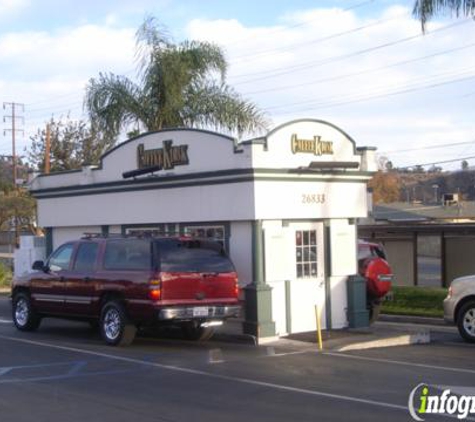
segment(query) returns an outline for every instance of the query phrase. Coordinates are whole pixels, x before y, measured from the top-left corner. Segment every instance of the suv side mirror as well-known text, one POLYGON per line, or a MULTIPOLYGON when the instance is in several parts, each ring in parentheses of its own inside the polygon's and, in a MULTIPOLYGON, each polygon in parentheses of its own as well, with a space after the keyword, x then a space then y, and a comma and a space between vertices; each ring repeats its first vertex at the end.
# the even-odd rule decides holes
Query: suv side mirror
POLYGON ((36 271, 41 271, 45 272, 46 270, 46 268, 44 262, 41 260, 37 260, 39 261, 35 261, 32 266, 32 269, 36 271))

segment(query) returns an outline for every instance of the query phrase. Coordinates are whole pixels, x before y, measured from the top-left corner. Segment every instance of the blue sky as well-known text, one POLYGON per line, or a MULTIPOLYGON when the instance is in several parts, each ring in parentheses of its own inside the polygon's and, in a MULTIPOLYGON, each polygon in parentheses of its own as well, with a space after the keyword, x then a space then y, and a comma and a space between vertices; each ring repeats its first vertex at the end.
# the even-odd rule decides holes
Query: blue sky
POLYGON ((327 0, 323 1, 301 0, 276 0, 272 1, 266 0, 257 1, 243 0, 239 1, 213 0, 205 0, 201 1, 193 0, 139 0, 135 1, 125 0, 102 0, 98 1, 84 0, 80 2, 73 0, 31 0, 23 3, 28 7, 22 7, 22 1, 4 1, 5 4, 19 3, 18 9, 12 8, 12 12, 7 19, 2 19, 2 32, 22 30, 44 30, 48 31, 67 26, 74 26, 86 23, 99 24, 103 23, 108 15, 114 14, 120 18, 121 24, 135 26, 140 23, 144 15, 149 14, 155 15, 170 27, 183 27, 187 21, 193 18, 210 19, 237 19, 246 25, 252 26, 273 25, 280 22, 284 16, 297 10, 309 10, 316 6, 320 8, 335 7, 360 9, 361 13, 366 16, 371 16, 391 4, 405 3, 391 0, 377 0, 370 2, 363 0, 327 0))
MULTIPOLYGON (((446 168, 459 168, 463 158, 475 156, 475 122, 473 108, 475 97, 475 23, 462 19, 438 18, 431 22, 427 35, 421 34, 420 25, 411 15, 413 1, 381 0, 272 1, 160 0, 73 1, 69 0, 0 0, 0 101, 25 103, 25 135, 19 142, 19 148, 28 147, 30 137, 52 116, 82 118, 82 102, 86 81, 103 71, 135 77, 134 33, 146 15, 155 15, 163 24, 175 40, 196 39, 215 42, 223 48, 229 61, 228 83, 266 112, 273 126, 294 118, 309 117, 327 120, 341 127, 355 139, 358 145, 376 146, 381 154, 400 166, 429 163, 454 159, 455 163, 442 164, 446 168)), ((9 152, 9 137, 0 137, 0 155, 9 152)))

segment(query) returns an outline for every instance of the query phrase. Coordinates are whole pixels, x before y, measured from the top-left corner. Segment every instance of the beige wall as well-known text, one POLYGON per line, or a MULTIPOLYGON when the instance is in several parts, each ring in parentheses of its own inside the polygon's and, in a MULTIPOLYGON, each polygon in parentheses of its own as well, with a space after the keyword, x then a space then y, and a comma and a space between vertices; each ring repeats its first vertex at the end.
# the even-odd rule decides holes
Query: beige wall
POLYGON ((407 240, 387 240, 383 242, 389 263, 394 273, 394 285, 399 286, 414 286, 414 247, 412 239, 407 240))
POLYGON ((454 278, 471 274, 475 274, 475 237, 468 237, 446 238, 446 277, 447 283, 450 283, 454 278))

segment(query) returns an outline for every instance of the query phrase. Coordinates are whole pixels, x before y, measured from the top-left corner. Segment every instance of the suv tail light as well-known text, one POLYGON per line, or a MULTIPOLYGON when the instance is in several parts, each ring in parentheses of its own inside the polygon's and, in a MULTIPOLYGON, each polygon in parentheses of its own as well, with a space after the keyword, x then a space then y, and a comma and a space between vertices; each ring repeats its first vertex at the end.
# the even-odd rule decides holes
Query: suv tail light
POLYGON ((161 300, 161 283, 160 279, 151 279, 149 283, 150 284, 149 289, 149 298, 154 301, 158 301, 161 300))
POLYGON ((240 290, 238 282, 238 277, 236 277, 235 280, 234 293, 236 298, 240 298, 239 297, 240 290))

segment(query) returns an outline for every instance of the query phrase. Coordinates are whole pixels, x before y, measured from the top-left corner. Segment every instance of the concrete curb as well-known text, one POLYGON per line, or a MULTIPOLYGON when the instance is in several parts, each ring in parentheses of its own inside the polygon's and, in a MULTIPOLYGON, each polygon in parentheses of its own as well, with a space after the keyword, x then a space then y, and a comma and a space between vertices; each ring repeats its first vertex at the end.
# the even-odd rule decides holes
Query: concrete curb
POLYGON ((440 325, 445 326, 446 324, 442 318, 426 317, 415 316, 405 315, 381 314, 380 315, 377 321, 386 322, 408 323, 410 324, 433 325, 440 325))

